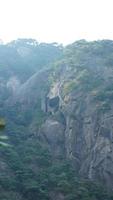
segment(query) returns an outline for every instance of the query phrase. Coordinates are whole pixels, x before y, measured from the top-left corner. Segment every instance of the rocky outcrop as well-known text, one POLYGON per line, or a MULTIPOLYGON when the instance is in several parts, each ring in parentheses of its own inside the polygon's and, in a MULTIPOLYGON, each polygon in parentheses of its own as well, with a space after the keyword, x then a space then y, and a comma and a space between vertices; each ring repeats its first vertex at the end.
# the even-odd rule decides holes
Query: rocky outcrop
MULTIPOLYGON (((66 47, 65 52, 64 60, 61 60, 56 68, 52 67, 39 71, 32 76, 18 88, 10 99, 7 100, 7 111, 9 108, 9 103, 14 108, 16 104, 20 105, 16 111, 17 119, 16 123, 19 124, 19 117, 27 111, 29 111, 29 118, 28 116, 21 120, 23 122, 27 118, 27 123, 24 125, 28 128, 28 132, 32 133, 33 127, 35 130, 35 135, 37 135, 37 140, 39 140, 48 146, 50 151, 52 152, 53 160, 63 158, 68 159, 77 172, 79 176, 104 183, 109 187, 113 189, 113 62, 112 58, 113 52, 113 42, 107 41, 99 41, 91 43, 85 42, 78 42, 70 46, 66 47), (28 127, 32 127, 31 131, 28 127), (35 120, 33 119, 35 114, 35 120)), ((59 199, 63 199, 62 194, 59 194, 59 199)))
POLYGON ((52 119, 47 119, 49 120, 45 120, 47 121, 42 125, 40 133, 40 137, 43 138, 41 139, 47 143, 53 155, 53 159, 57 159, 63 157, 61 158, 65 158, 65 139, 64 141, 65 135, 64 136, 65 132, 65 126, 61 123, 56 120, 52 119))
MULTIPOLYGON (((91 98, 87 100, 87 96, 83 101, 79 103, 78 108, 76 108, 76 103, 74 103, 72 113, 71 110, 67 110, 66 123, 65 137, 66 149, 67 157, 71 160, 73 165, 77 169, 79 174, 83 177, 86 177, 92 180, 104 181, 107 185, 108 186, 112 186, 113 180, 113 172, 112 168, 113 164, 113 141, 112 137, 113 133, 113 120, 112 111, 108 111, 110 112, 104 114, 98 111, 96 107, 96 104, 91 102, 91 98), (81 113, 80 111, 81 109, 82 111, 81 113), (78 111, 79 108, 79 112, 78 111)), ((72 105, 73 102, 72 102, 67 103, 72 105)))
POLYGON ((113 90, 112 86, 113 82, 113 72, 112 67, 107 67, 104 59, 103 63, 103 57, 94 54, 90 52, 91 59, 89 63, 89 59, 88 54, 84 59, 87 66, 79 68, 77 64, 73 67, 70 63, 63 65, 63 74, 62 71, 62 67, 58 69, 57 75, 59 74, 50 88, 49 94, 46 96, 51 99, 49 101, 49 106, 54 108, 55 104, 58 108, 53 110, 51 117, 48 116, 48 119, 43 126, 41 131, 44 133, 45 137, 50 144, 54 146, 54 151, 51 146, 51 148, 54 155, 55 155, 59 152, 64 152, 65 156, 70 160, 73 166, 77 171, 80 176, 88 179, 105 183, 107 187, 112 187, 113 183, 113 119, 113 90), (58 111, 61 112, 65 119, 65 125, 60 121, 56 117, 58 111), (58 142, 60 137, 61 141, 61 144, 58 142), (56 121, 53 121, 55 117, 56 121), (64 128, 61 128, 63 124, 64 128))

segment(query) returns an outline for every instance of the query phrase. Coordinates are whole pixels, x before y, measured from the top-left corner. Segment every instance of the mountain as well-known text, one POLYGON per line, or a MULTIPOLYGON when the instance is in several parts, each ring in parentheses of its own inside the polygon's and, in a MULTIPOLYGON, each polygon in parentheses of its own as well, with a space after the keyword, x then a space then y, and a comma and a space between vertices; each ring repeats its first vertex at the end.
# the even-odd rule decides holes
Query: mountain
POLYGON ((0 101, 0 110, 1 116, 5 118, 7 126, 4 132, 8 137, 7 143, 10 144, 6 147, 0 146, 0 199, 15 200, 69 200, 113 200, 113 124, 112 126, 113 119, 113 41, 109 40, 105 40, 89 42, 81 40, 64 47, 55 43, 51 44, 40 44, 36 41, 31 39, 19 39, 8 44, 0 46, 0 90, 1 94, 0 101))

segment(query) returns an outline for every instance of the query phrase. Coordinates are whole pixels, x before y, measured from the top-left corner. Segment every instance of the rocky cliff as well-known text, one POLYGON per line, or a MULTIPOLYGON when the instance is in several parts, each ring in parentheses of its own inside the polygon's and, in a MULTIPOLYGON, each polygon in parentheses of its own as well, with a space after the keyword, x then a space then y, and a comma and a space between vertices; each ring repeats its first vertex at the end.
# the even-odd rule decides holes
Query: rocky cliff
MULTIPOLYGON (((113 188, 113 41, 105 40, 101 41, 89 42, 83 40, 74 43, 64 48, 63 56, 57 62, 52 64, 46 69, 40 70, 32 75, 24 82, 19 85, 19 81, 16 80, 16 84, 14 83, 14 79, 7 85, 14 84, 14 93, 8 97, 4 103, 4 110, 1 109, 3 114, 7 119, 9 124, 7 130, 11 144, 17 145, 16 150, 17 152, 21 152, 21 146, 24 151, 24 149, 20 143, 23 140, 25 144, 33 144, 32 140, 43 144, 50 151, 52 162, 55 163, 69 161, 72 168, 75 170, 78 177, 83 179, 102 184, 104 183, 105 187, 112 190, 113 188), (18 137, 17 129, 19 129, 19 135, 18 137)), ((30 164, 35 172, 41 168, 35 162, 30 160, 30 164)), ((61 191, 58 198, 61 199, 72 199, 66 197, 61 191)), ((55 192, 50 195, 49 199, 56 199, 55 192)), ((26 167, 26 162, 24 159, 25 165, 26 167)), ((34 158, 36 156, 34 152, 34 158)))
POLYGON ((46 71, 39 73, 28 80, 15 94, 14 99, 22 106, 27 107, 36 105, 39 100, 42 104, 41 110, 48 115, 42 124, 39 131, 37 130, 36 134, 43 135, 43 137, 50 146, 54 156, 60 156, 62 155, 71 160, 73 166, 77 169, 80 176, 87 178, 104 182, 108 187, 113 185, 113 150, 113 101, 113 68, 112 64, 113 46, 112 42, 108 41, 101 41, 89 43, 82 41, 66 48, 65 59, 60 61, 62 63, 58 63, 56 69, 52 68, 46 71), (47 88, 47 90, 43 89, 47 88))

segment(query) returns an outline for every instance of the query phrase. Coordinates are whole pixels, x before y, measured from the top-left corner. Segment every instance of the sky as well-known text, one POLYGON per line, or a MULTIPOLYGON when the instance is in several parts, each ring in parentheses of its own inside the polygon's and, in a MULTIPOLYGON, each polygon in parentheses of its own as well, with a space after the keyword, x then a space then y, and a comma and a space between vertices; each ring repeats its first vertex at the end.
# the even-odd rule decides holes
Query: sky
POLYGON ((0 0, 0 37, 4 42, 8 42, 15 39, 20 38, 31 38, 36 39, 40 42, 48 42, 46 43, 56 42, 64 44, 68 44, 80 39, 92 40, 105 39, 113 39, 113 0, 0 0))

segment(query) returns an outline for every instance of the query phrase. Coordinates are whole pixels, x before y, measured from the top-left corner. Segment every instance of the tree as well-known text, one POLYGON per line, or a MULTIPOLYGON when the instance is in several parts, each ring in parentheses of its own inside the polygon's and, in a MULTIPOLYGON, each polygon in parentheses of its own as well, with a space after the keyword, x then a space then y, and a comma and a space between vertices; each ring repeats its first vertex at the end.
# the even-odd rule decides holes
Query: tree
POLYGON ((0 118, 0 130, 3 130, 5 127, 5 120, 2 118, 0 118))
MULTIPOLYGON (((3 135, 0 135, 0 146, 8 146, 6 145, 8 144, 3 141, 7 139, 7 136, 3 135)), ((5 120, 1 118, 0 119, 0 131, 3 131, 5 127, 6 123, 5 125, 5 120)))

